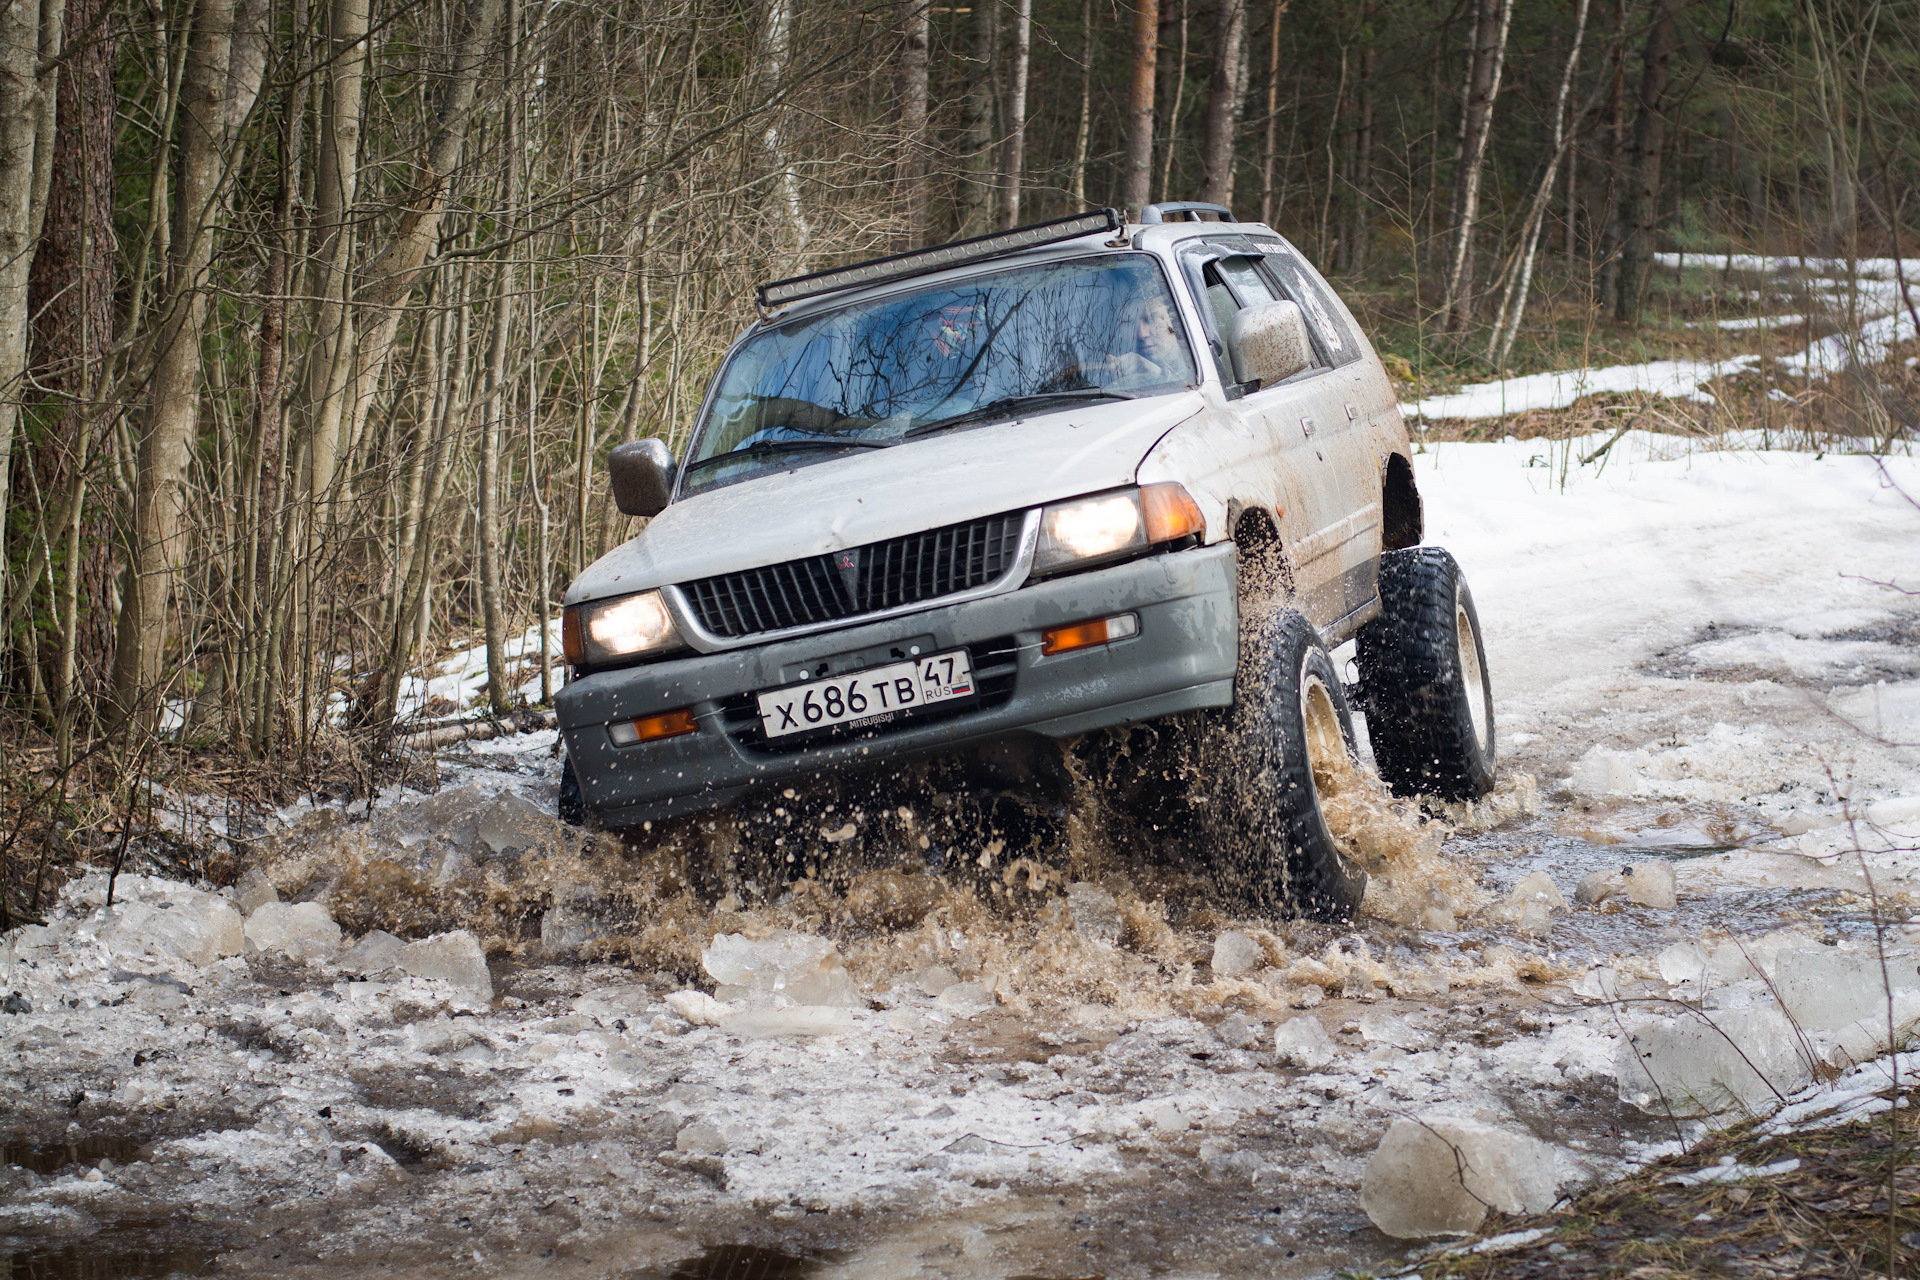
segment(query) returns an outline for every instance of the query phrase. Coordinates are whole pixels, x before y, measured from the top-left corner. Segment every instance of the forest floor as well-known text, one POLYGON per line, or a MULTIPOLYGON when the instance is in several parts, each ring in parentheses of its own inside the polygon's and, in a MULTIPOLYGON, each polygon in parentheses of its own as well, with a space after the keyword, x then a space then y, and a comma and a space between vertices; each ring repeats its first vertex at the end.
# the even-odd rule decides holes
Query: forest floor
MULTIPOLYGON (((1415 457, 1429 535, 1465 565, 1489 642, 1503 763, 1500 791, 1475 809, 1362 813, 1375 882, 1361 916, 1342 928, 1224 915, 1184 876, 1108 840, 1097 795, 1077 796, 1061 827, 1010 845, 932 775, 830 787, 618 840, 550 821, 557 769, 550 730, 442 750, 437 794, 390 789, 374 804, 302 806, 254 850, 272 888, 347 932, 228 958, 182 920, 238 929, 239 912, 176 880, 123 874, 110 911, 101 874, 70 884, 44 930, 16 930, 0 948, 0 1249, 17 1276, 212 1274, 618 1277, 1276 1276, 1493 1267, 1380 1234, 1358 1195, 1370 1157, 1394 1119, 1438 1113, 1477 1119, 1550 1143, 1560 1192, 1596 1187, 1547 1225, 1587 1224, 1564 1239, 1496 1217, 1516 1265, 1712 1258, 1615 1244, 1696 1236, 1746 1183, 1680 1195, 1659 1178, 1712 1161, 1744 1134, 1623 1102, 1619 1037, 1635 1016, 1701 995, 1684 970, 1693 946, 1731 937, 1778 948, 1871 942, 1876 911, 1901 955, 1920 895, 1920 748, 1920 681, 1920 606, 1913 595, 1920 460, 1777 450, 1634 431, 1584 463, 1609 436, 1427 442, 1415 457), (786 928, 832 940, 834 998, 796 1014, 719 983, 702 954, 718 936, 786 928), (1673 907, 1574 902, 1580 881, 1626 864, 1671 866, 1679 892, 1673 907), (414 938, 463 929, 484 945, 491 965, 397 963, 374 929, 414 938), (1529 915, 1517 884, 1539 871, 1570 904, 1529 915), (1322 1030, 1323 1055, 1276 1055, 1276 1028, 1322 1030)), ((1871 1063, 1795 1098, 1800 1115, 1872 1094, 1871 1063)), ((1831 1201, 1875 1224, 1873 1186, 1835 1174, 1831 1201)), ((220 819, 181 797, 182 839, 220 819)), ((1807 1250, 1766 1274, 1833 1273, 1807 1250)))

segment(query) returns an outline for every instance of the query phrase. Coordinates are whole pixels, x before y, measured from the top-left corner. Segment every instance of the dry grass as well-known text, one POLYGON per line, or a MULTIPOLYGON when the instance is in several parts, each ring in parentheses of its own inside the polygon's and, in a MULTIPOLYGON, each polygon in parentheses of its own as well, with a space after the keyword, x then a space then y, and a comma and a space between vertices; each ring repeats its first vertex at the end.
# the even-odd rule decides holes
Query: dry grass
POLYGON ((1427 1262, 1417 1272, 1424 1277, 1632 1277, 1636 1280, 1665 1280, 1669 1277, 1910 1276, 1920 1273, 1920 1125, 1913 1104, 1920 1091, 1909 1091, 1896 1123, 1886 1113, 1841 1126, 1774 1137, 1756 1137, 1757 1123, 1746 1123, 1713 1136, 1691 1152, 1655 1163, 1620 1182, 1582 1194, 1560 1210, 1537 1218, 1496 1217, 1485 1225, 1482 1237, 1542 1227, 1550 1234, 1517 1250, 1478 1256, 1451 1253, 1427 1262), (1666 1183, 1674 1173, 1700 1169, 1726 1156, 1753 1168, 1797 1158, 1801 1165, 1789 1174, 1687 1188, 1666 1183))

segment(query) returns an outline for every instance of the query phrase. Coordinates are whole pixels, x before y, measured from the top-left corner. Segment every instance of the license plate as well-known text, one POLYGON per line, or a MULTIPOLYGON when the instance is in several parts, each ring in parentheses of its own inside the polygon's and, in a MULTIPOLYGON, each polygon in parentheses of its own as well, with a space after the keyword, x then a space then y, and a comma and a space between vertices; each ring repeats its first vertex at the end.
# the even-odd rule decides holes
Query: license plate
POLYGON ((833 727, 885 723, 906 712, 971 696, 975 693, 968 652, 961 649, 787 687, 758 695, 758 706, 767 738, 833 727))

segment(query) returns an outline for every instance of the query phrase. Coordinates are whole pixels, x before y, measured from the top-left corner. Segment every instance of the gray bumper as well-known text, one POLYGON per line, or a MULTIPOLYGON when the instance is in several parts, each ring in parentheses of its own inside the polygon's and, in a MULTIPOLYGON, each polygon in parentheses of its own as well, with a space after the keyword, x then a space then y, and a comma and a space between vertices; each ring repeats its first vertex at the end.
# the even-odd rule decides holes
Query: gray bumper
POLYGON ((1006 594, 812 636, 714 654, 699 654, 587 676, 568 683, 555 698, 559 723, 587 806, 612 828, 731 803, 753 786, 803 775, 888 764, 910 756, 1025 735, 1062 738, 1187 710, 1230 705, 1238 644, 1235 547, 1223 543, 1035 583, 1006 594), (802 743, 762 739, 753 694, 803 679, 848 672, 903 658, 912 644, 924 652, 969 647, 979 696, 950 714, 906 720, 858 735, 802 743), (1123 612, 1139 615, 1139 635, 1109 645, 1048 657, 1039 652, 1043 629, 1123 612), (679 738, 621 748, 608 737, 608 724, 681 707, 693 707, 701 731, 679 738))

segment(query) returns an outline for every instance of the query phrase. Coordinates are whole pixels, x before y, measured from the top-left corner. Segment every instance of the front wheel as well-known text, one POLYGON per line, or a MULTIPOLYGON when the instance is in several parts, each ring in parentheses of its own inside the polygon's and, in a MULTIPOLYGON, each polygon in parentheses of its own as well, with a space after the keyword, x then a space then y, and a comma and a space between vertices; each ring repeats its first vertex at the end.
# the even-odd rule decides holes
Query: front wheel
POLYGON ((1336 920, 1349 918, 1360 902, 1368 879, 1363 869, 1342 852, 1328 824, 1324 802, 1357 781, 1350 713, 1333 662, 1309 621, 1296 611, 1284 610, 1269 623, 1252 629, 1245 644, 1234 708, 1211 741, 1207 772, 1215 779, 1207 818, 1214 858, 1228 895, 1255 907, 1336 920))
POLYGON ((1379 575, 1382 614, 1359 631, 1356 645, 1369 733, 1380 775, 1398 795, 1426 794, 1455 802, 1485 796, 1494 786, 1496 753, 1490 678, 1477 611, 1460 566, 1448 552, 1438 547, 1415 547, 1382 554, 1379 575))
POLYGON ((587 813, 582 790, 570 758, 564 758, 557 799, 557 816, 564 823, 575 826, 584 825, 587 813))

